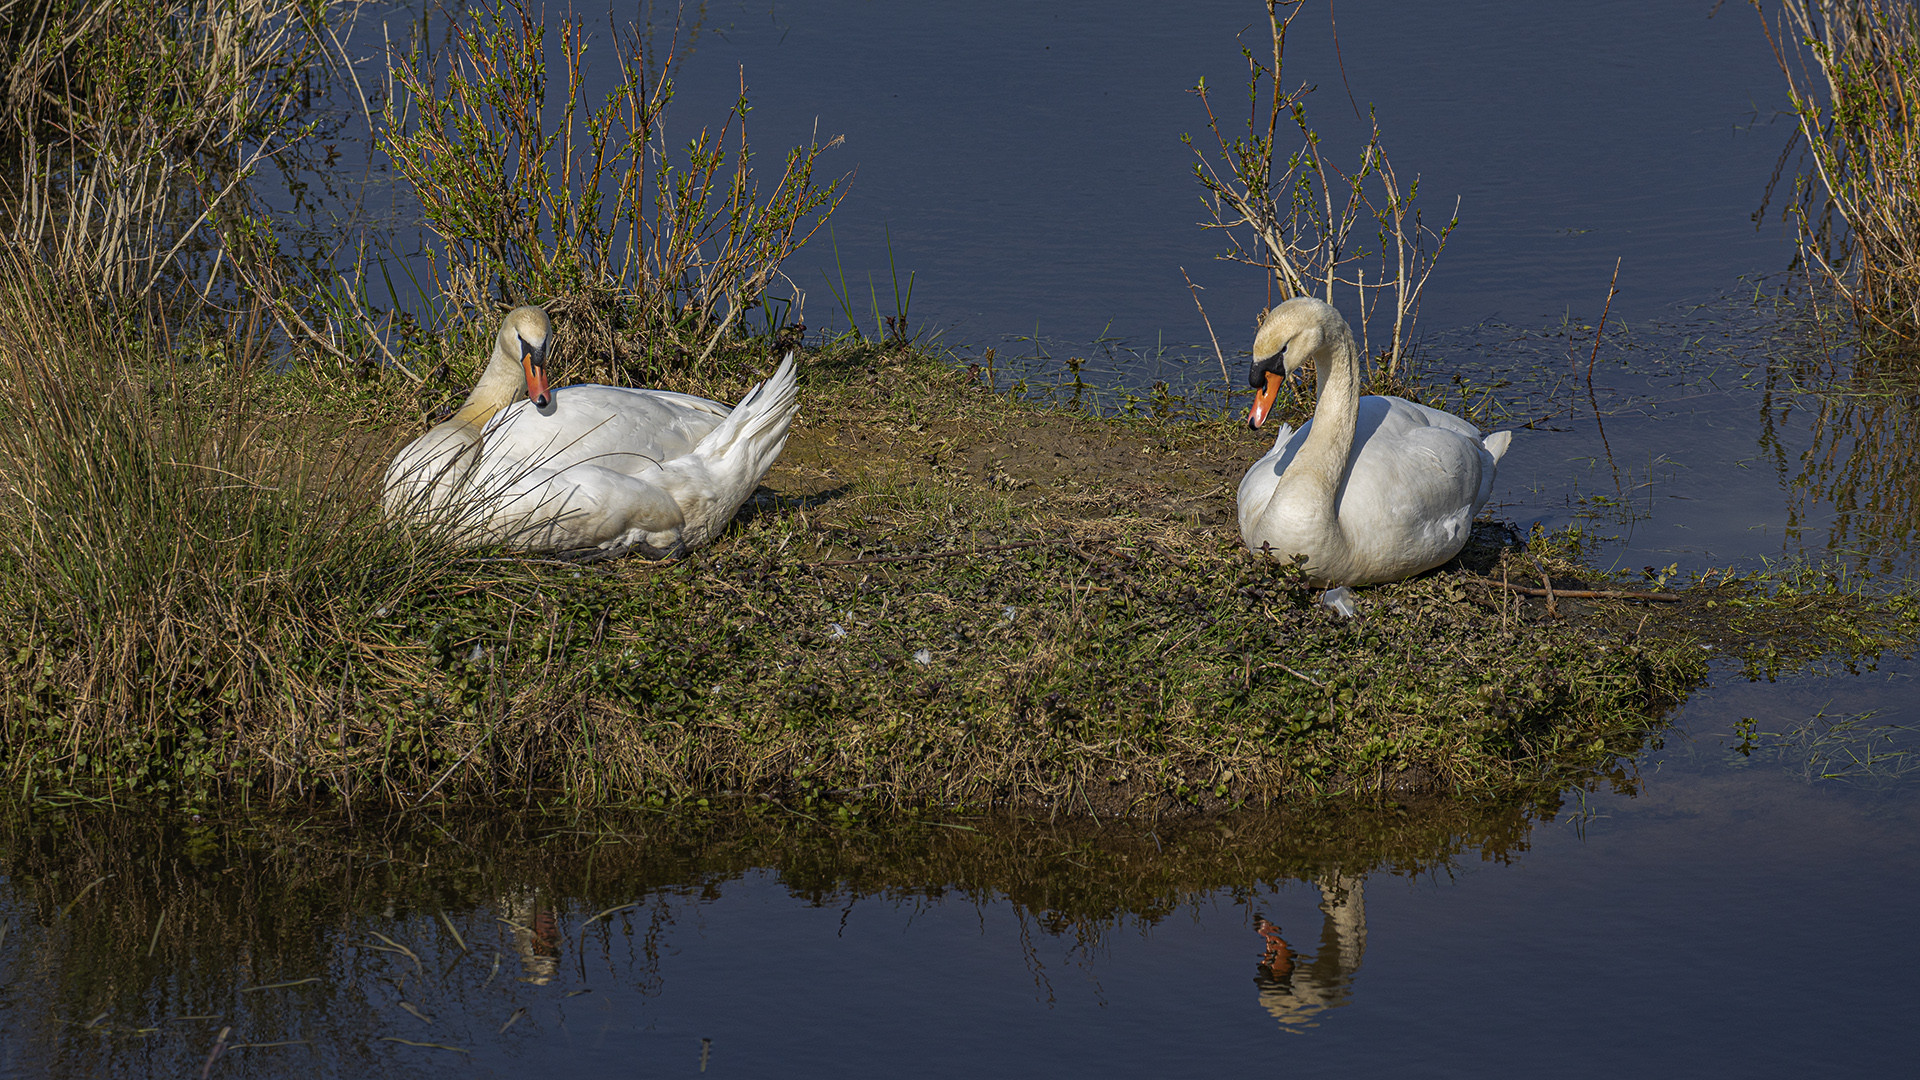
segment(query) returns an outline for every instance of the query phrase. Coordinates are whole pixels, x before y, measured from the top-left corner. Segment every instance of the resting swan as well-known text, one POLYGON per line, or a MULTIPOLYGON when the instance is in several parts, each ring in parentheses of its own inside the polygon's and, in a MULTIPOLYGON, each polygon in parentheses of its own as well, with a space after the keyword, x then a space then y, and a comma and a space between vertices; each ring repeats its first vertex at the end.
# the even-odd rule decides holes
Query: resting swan
POLYGON ((637 551, 654 558, 680 555, 721 533, 781 451, 798 407, 794 363, 790 352, 770 380, 750 389, 737 407, 668 391, 585 385, 548 389, 544 364, 551 323, 542 309, 525 305, 507 314, 489 363, 465 405, 452 417, 403 448, 386 471, 383 502, 387 517, 444 529, 463 545, 501 544, 525 550, 607 555, 637 551))
POLYGON ((1304 553, 1309 581, 1330 589, 1321 602, 1344 615, 1354 614, 1347 587, 1403 579, 1446 562, 1464 548, 1474 518, 1491 493, 1497 463, 1509 446, 1511 431, 1487 435, 1457 416, 1392 396, 1360 395, 1360 358, 1349 325, 1333 306, 1309 296, 1284 301, 1265 318, 1255 337, 1250 383, 1260 390, 1249 414, 1249 425, 1257 429, 1269 414, 1283 379, 1311 360, 1315 367, 1318 391, 1314 417, 1297 432, 1282 424, 1274 448, 1254 464, 1239 484, 1238 511, 1241 534, 1249 547, 1285 561, 1304 553))

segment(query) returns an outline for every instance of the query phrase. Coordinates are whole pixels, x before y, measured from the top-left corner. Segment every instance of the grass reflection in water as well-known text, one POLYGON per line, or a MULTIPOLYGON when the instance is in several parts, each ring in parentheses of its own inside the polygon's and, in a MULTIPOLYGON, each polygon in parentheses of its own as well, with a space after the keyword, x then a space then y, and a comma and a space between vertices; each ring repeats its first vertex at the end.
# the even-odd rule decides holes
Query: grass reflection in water
POLYGON ((520 1040, 555 1037, 570 1009, 627 986, 651 1000, 663 994, 662 962, 703 935, 694 909, 771 874, 802 909, 876 899, 917 910, 950 903, 1013 913, 1031 969, 1044 972, 1038 951, 1085 957, 1205 904, 1242 909, 1257 999, 1284 1026, 1304 1025, 1347 998, 1366 943, 1363 884, 1367 875, 1444 873, 1457 861, 1507 860, 1526 849, 1532 822, 1554 816, 1558 807, 1389 806, 1337 815, 1245 815, 1101 827, 1006 818, 831 827, 776 809, 558 822, 399 819, 346 832, 330 821, 167 824, 142 815, 8 813, 0 824, 0 861, 12 874, 0 894, 0 998, 14 1035, 9 1066, 52 1076, 195 1075, 215 1053, 230 1076, 287 1071, 366 1076, 439 1066, 428 1055, 521 1053, 520 1040), (1320 888, 1323 916, 1318 947, 1274 951, 1278 932, 1256 905, 1290 881, 1320 888), (1264 958, 1253 930, 1269 935, 1264 958))

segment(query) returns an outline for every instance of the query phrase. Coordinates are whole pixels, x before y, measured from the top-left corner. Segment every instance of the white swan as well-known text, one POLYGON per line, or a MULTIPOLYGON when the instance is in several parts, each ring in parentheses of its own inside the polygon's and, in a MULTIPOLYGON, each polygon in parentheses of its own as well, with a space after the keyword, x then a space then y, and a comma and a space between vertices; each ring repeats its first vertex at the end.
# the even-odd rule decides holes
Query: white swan
POLYGON ((1399 580, 1444 563, 1464 548, 1474 518, 1491 493, 1497 462, 1509 447, 1511 431, 1487 435, 1457 416, 1391 396, 1360 395, 1360 358, 1350 328, 1334 306, 1303 296, 1282 303, 1265 318, 1256 335, 1250 382, 1259 389, 1248 423, 1257 429, 1269 413, 1283 378, 1310 360, 1315 365, 1318 393, 1314 418, 1297 431, 1282 424, 1274 447, 1245 474, 1238 491, 1239 529, 1247 546, 1285 561, 1304 553, 1309 581, 1330 588, 1321 602, 1345 615, 1354 614, 1347 586, 1399 580))
POLYGON ((507 314, 489 363, 465 405, 451 418, 401 449, 386 472, 383 505, 389 518, 445 529, 462 545, 501 544, 525 550, 610 555, 636 551, 655 558, 679 555, 721 533, 780 453, 797 410, 797 386, 792 352, 768 381, 750 389, 737 407, 669 391, 581 385, 549 390, 544 369, 550 322, 541 308, 526 306, 507 314))

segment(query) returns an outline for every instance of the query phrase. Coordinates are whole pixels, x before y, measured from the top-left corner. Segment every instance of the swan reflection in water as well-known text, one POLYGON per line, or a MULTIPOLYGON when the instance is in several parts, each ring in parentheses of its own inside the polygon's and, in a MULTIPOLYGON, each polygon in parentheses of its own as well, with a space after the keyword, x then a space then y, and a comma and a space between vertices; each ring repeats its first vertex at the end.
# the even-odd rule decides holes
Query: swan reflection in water
POLYGON ((1283 1030, 1295 1032, 1318 1025, 1319 1013, 1348 1003, 1353 978, 1364 954, 1366 939, 1363 879, 1331 871, 1315 880, 1322 894, 1320 908, 1323 914, 1319 952, 1304 958, 1281 935, 1282 928, 1256 913, 1255 928, 1265 940, 1266 948, 1255 977, 1260 1005, 1279 1022, 1283 1030))
POLYGON ((518 956, 522 970, 519 981, 544 986, 551 982, 558 970, 560 954, 560 938, 557 919, 552 903, 535 888, 523 888, 497 898, 505 915, 497 920, 509 931, 512 951, 518 956))

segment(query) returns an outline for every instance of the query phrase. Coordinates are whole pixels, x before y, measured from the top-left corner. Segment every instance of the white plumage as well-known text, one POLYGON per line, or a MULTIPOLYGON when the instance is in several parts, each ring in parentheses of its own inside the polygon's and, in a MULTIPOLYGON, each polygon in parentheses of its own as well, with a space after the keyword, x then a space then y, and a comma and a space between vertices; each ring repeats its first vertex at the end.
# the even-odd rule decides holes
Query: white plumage
POLYGON ((1444 563, 1464 547, 1474 518, 1491 494, 1497 463, 1509 446, 1510 431, 1483 436, 1474 425, 1454 415, 1391 396, 1359 395, 1359 357, 1349 325, 1331 305, 1305 296, 1282 303, 1264 321, 1255 339, 1253 378, 1266 383, 1249 418, 1256 428, 1265 417, 1282 380, 1308 361, 1314 363, 1319 389, 1314 418, 1297 431, 1283 424, 1273 448, 1249 469, 1239 488, 1239 523, 1245 543, 1285 561, 1304 553, 1309 580, 1331 588, 1399 580, 1444 563))
POLYGON ((464 545, 499 544, 525 550, 607 555, 636 551, 654 557, 675 556, 707 542, 724 529, 780 453, 798 408, 794 357, 790 352, 770 379, 750 389, 737 407, 674 392, 593 385, 546 389, 543 358, 550 325, 539 308, 522 307, 507 315, 491 360, 467 403, 456 415, 401 450, 386 474, 384 505, 389 517, 442 528, 464 545))

